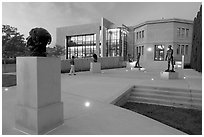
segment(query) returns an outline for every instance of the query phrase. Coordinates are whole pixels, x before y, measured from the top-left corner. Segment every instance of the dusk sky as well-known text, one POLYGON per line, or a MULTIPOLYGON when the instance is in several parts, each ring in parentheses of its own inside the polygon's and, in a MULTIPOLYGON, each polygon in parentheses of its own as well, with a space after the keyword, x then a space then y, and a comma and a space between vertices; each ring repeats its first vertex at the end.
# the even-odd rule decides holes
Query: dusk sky
POLYGON ((51 33, 53 40, 51 46, 55 46, 56 34, 56 28, 63 26, 69 26, 83 24, 91 23, 100 21, 100 18, 103 17, 118 25, 124 24, 127 26, 136 25, 146 21, 164 18, 179 18, 184 19, 193 20, 200 8, 201 2, 163 2, 165 3, 159 2, 110 2, 103 3, 99 2, 86 2, 82 3, 76 2, 58 2, 60 3, 54 2, 2 2, 2 24, 6 25, 7 24, 17 28, 19 32, 27 37, 30 30, 35 27, 42 27, 46 29, 51 33))

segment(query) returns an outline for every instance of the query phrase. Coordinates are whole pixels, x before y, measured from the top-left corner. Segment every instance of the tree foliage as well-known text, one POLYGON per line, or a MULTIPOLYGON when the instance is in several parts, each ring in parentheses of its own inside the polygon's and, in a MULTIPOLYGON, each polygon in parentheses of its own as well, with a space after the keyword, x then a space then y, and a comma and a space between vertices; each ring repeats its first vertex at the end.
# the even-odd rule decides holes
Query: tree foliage
POLYGON ((27 55, 27 53, 28 49, 27 49, 25 40, 24 35, 20 34, 17 30, 18 29, 9 25, 2 25, 2 54, 3 58, 14 58, 18 56, 23 56, 27 55))
POLYGON ((55 47, 51 48, 52 47, 47 47, 47 56, 50 57, 48 56, 52 57, 51 56, 57 57, 61 57, 59 56, 65 55, 65 48, 63 46, 57 45, 55 47))
POLYGON ((202 72, 202 6, 201 4, 200 11, 196 14, 198 15, 194 18, 193 33, 192 48, 191 55, 191 67, 196 70, 200 72, 202 72))

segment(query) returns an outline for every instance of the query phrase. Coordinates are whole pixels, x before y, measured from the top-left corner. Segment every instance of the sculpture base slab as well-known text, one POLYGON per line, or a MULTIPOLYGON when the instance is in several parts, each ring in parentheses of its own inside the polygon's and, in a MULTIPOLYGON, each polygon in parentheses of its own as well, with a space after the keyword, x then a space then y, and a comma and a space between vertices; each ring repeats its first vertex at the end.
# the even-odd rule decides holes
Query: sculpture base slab
POLYGON ((57 103, 49 105, 44 107, 38 108, 33 108, 20 105, 17 105, 16 114, 16 118, 15 125, 16 129, 33 135, 44 134, 53 129, 57 127, 62 124, 63 124, 63 103, 61 102, 59 103, 57 103))
POLYGON ((178 79, 179 73, 177 72, 160 72, 160 77, 163 79, 178 79))
POLYGON ((97 62, 91 62, 90 65, 90 72, 95 73, 101 73, 101 63, 97 62))
POLYGON ((135 66, 136 61, 132 62, 126 62, 126 66, 127 70, 129 68, 134 68, 135 66))
POLYGON ((143 68, 131 68, 131 70, 136 71, 145 71, 147 69, 143 68))

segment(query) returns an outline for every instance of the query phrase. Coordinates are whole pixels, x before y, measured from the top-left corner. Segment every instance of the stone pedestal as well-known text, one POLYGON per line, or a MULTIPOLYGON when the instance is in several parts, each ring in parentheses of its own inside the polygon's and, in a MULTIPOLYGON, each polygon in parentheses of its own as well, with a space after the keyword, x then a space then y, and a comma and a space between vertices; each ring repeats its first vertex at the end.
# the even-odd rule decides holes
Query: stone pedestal
POLYGON ((177 73, 179 72, 160 72, 160 77, 163 79, 178 79, 179 74, 177 73))
POLYGON ((15 120, 15 125, 17 129, 30 134, 44 134, 62 124, 63 122, 63 104, 61 101, 61 62, 59 58, 35 57, 17 57, 17 100, 15 120))
POLYGON ((130 68, 130 69, 135 67, 136 61, 132 62, 126 62, 126 68, 130 68))
POLYGON ((101 63, 97 62, 91 62, 90 65, 90 72, 95 73, 101 73, 101 63))

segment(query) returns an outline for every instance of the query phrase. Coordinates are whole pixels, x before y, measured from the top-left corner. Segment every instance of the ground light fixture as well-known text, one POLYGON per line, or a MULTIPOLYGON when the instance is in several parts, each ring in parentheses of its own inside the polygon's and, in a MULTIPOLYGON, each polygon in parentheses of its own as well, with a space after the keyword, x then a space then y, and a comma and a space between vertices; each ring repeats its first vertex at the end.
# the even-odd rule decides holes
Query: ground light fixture
POLYGON ((8 88, 3 89, 6 91, 8 91, 8 88))
POLYGON ((153 80, 154 80, 154 78, 150 79, 153 80))
POLYGON ((90 107, 90 102, 88 101, 87 100, 84 104, 85 107, 90 107))

